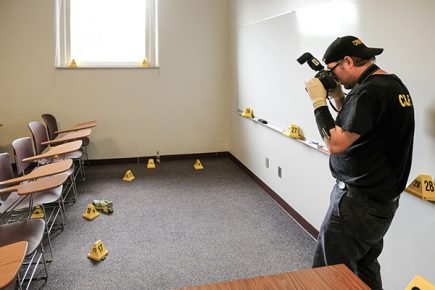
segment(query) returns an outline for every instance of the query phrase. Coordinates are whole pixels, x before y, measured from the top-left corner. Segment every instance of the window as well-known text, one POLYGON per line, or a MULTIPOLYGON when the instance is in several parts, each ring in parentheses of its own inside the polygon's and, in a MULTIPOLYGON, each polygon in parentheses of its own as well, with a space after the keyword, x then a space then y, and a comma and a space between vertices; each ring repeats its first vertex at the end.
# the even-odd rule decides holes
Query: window
POLYGON ((56 31, 56 67, 105 67, 140 67, 147 66, 154 67, 158 66, 157 43, 157 0, 57 0, 56 31))

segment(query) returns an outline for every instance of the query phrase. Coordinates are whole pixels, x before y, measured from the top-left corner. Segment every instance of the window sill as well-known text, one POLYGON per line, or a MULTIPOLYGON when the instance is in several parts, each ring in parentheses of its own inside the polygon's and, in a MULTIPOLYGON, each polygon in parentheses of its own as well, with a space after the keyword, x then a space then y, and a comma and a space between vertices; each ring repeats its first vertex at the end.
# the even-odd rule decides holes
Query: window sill
POLYGON ((77 67, 55 67, 56 69, 65 70, 72 70, 91 69, 158 69, 161 67, 157 66, 151 66, 147 67, 139 66, 81 66, 77 67))

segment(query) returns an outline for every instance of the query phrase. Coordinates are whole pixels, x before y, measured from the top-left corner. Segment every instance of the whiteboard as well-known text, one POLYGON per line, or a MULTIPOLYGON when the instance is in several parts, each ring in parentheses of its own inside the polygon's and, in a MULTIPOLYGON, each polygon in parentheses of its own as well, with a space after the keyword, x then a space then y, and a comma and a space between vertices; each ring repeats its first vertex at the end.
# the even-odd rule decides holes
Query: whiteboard
POLYGON ((298 124, 306 136, 319 139, 319 134, 313 118, 313 109, 304 88, 304 82, 316 74, 307 64, 301 65, 295 60, 305 52, 310 52, 320 60, 329 44, 339 36, 350 35, 355 35, 361 38, 368 46, 383 47, 385 42, 377 43, 374 36, 382 32, 382 27, 374 34, 370 31, 363 29, 365 22, 370 22, 374 19, 371 6, 376 7, 378 1, 372 0, 336 0, 317 3, 283 14, 238 28, 237 58, 238 66, 238 109, 243 110, 248 107, 253 110, 255 117, 262 118, 275 125, 285 129, 292 123, 298 124))

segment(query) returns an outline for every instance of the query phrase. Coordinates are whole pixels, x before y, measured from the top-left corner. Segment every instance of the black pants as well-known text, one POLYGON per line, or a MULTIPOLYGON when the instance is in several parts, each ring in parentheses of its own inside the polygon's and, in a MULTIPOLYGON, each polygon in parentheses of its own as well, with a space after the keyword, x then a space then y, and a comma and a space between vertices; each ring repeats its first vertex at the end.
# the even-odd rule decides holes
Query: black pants
POLYGON ((382 251, 383 245, 383 238, 391 223, 398 206, 398 200, 390 202, 377 202, 367 198, 367 196, 360 192, 355 192, 347 187, 335 185, 332 191, 330 204, 325 218, 322 224, 317 242, 313 263, 313 267, 318 267, 343 263, 358 275, 367 285, 373 289, 382 289, 382 284, 380 272, 380 266, 377 259, 382 251))

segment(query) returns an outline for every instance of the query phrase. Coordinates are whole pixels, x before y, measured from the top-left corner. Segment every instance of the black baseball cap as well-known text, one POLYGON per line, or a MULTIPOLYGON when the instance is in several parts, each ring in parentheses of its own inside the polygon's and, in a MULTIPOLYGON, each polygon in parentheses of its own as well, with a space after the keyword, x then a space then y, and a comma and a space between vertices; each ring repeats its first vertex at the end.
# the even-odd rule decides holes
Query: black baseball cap
POLYGON ((345 36, 343 37, 338 37, 335 41, 330 44, 325 53, 323 57, 323 61, 327 64, 342 59, 346 56, 353 56, 367 59, 380 54, 383 52, 383 48, 372 48, 368 47, 358 38, 354 36, 345 36))

